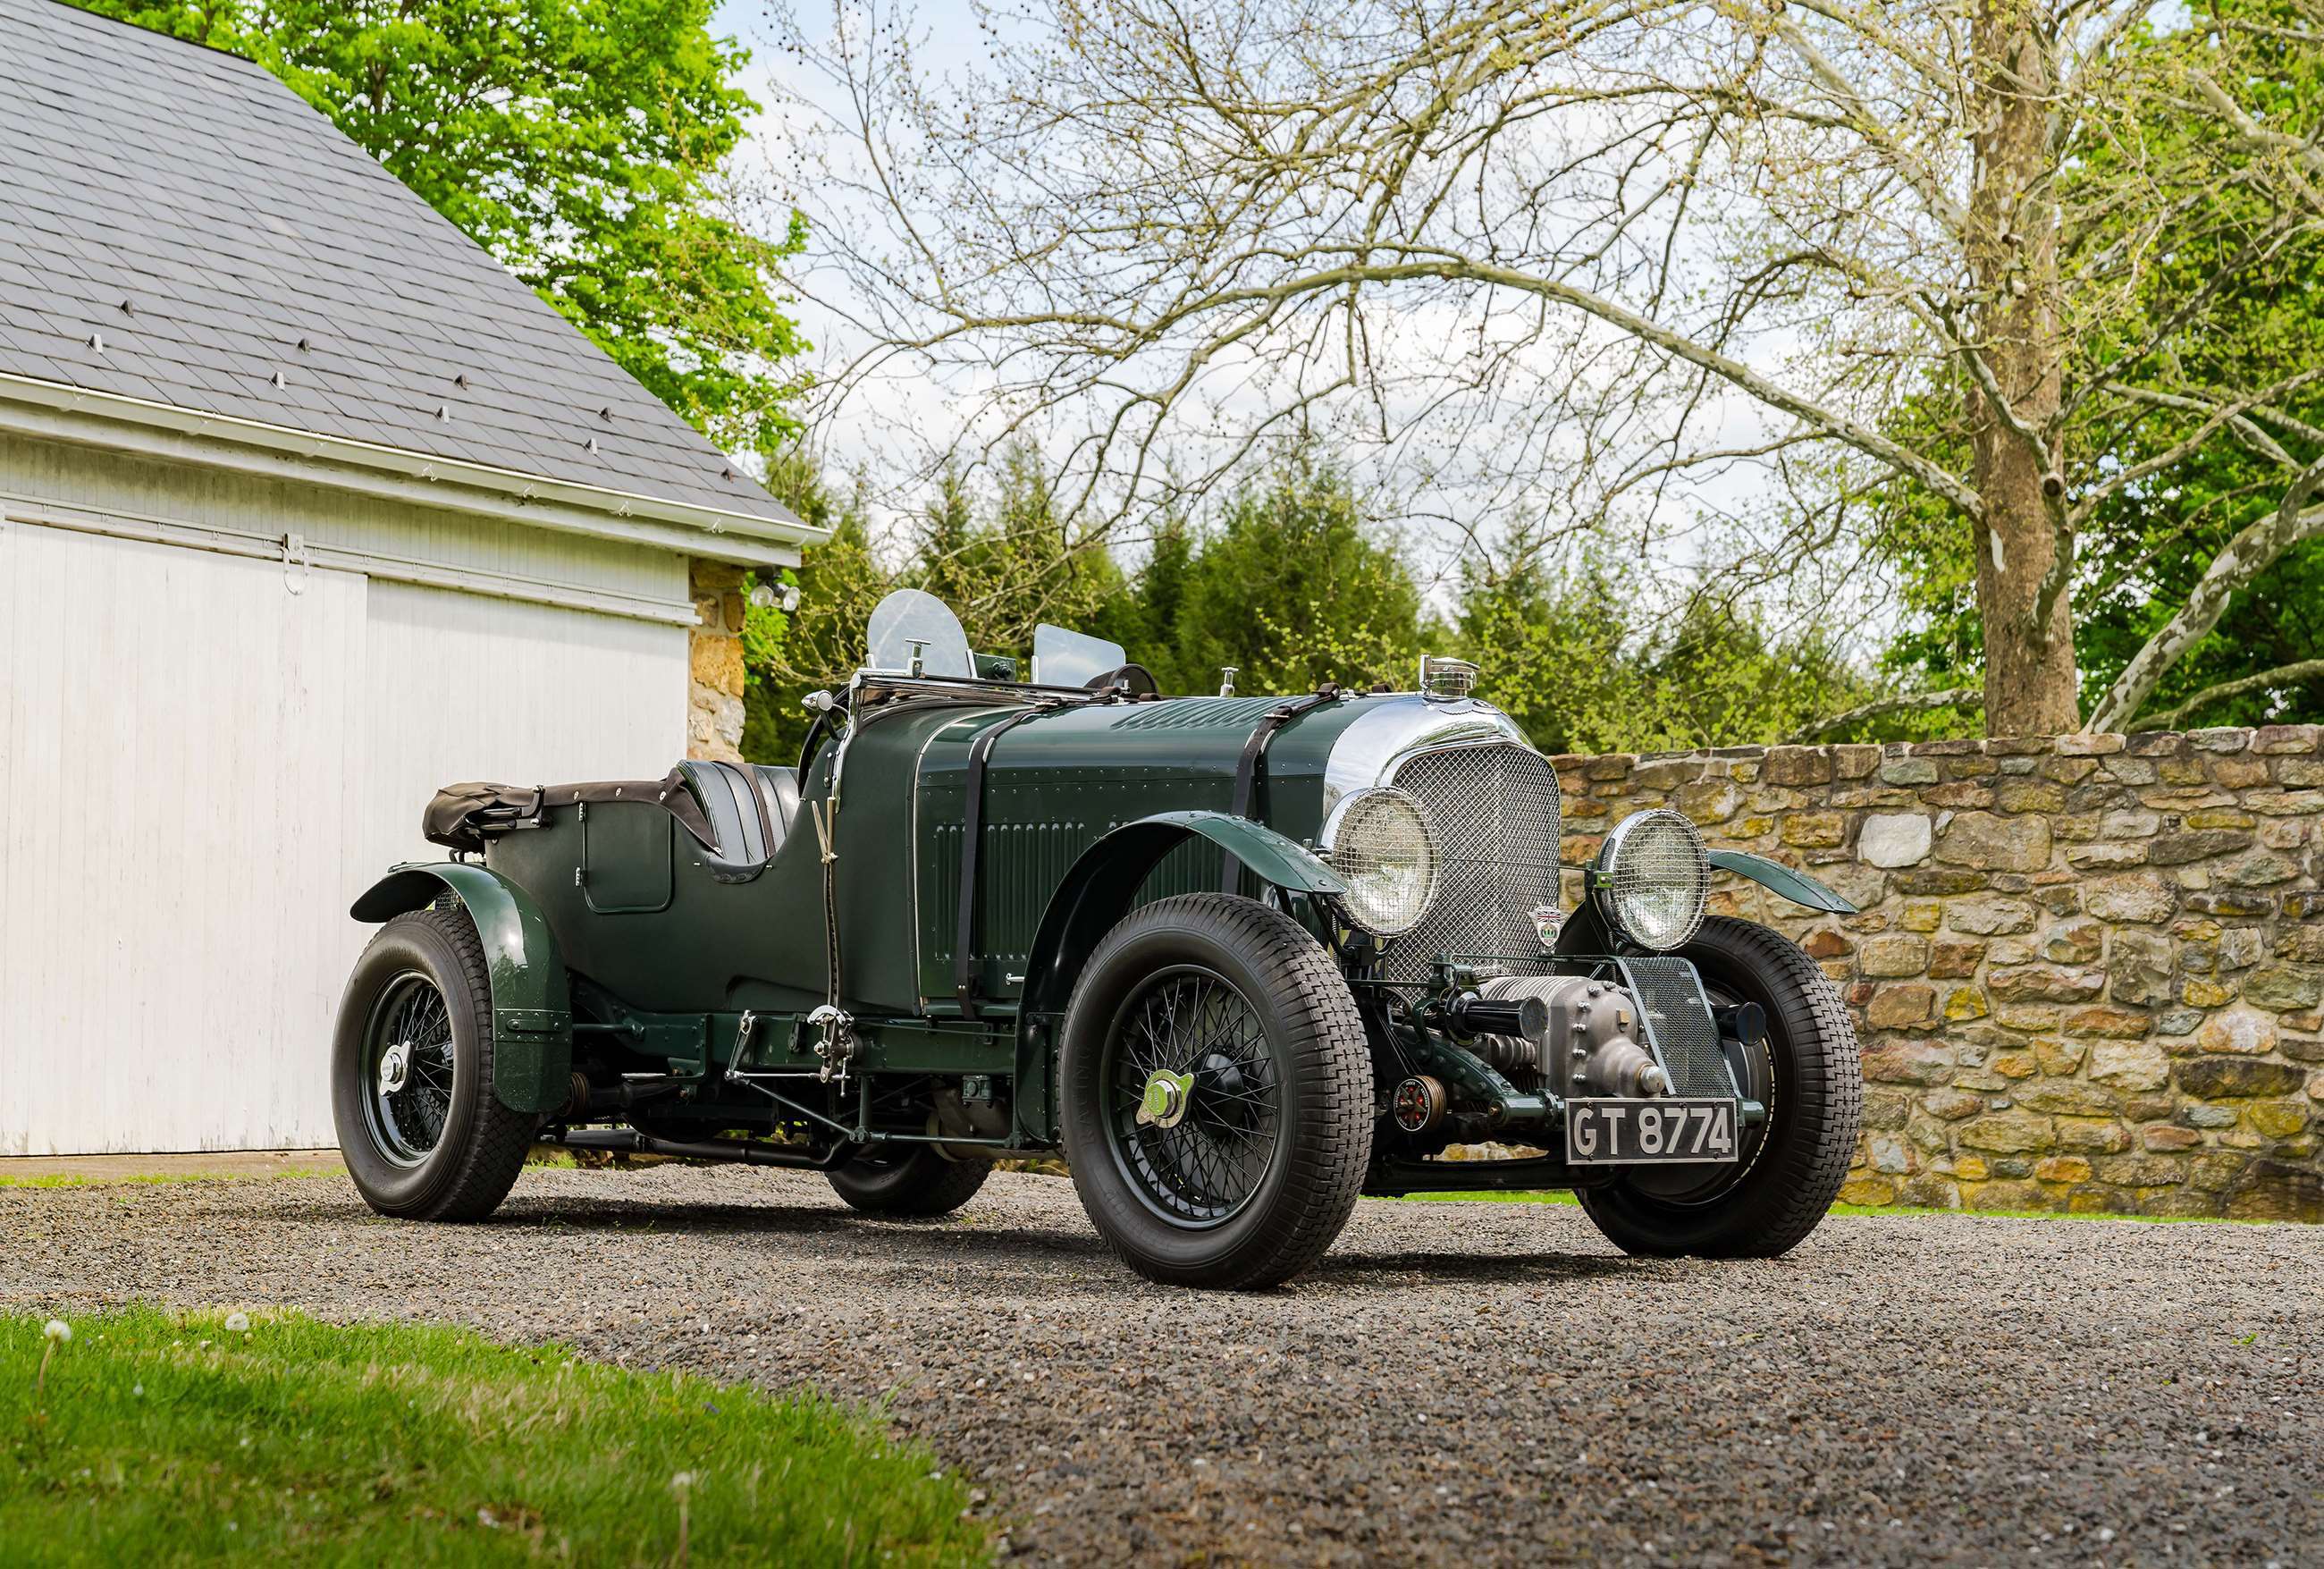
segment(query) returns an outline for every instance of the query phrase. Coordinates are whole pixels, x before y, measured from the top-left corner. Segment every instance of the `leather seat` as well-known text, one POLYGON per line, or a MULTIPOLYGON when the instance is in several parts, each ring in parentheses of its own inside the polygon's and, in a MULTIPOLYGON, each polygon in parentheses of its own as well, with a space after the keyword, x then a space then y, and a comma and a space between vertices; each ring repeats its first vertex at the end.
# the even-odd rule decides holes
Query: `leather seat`
POLYGON ((715 842, 704 851, 703 862, 720 881, 748 881, 760 874, 786 837, 798 809, 799 791, 795 771, 787 768, 689 760, 678 764, 678 771, 701 807, 715 842))

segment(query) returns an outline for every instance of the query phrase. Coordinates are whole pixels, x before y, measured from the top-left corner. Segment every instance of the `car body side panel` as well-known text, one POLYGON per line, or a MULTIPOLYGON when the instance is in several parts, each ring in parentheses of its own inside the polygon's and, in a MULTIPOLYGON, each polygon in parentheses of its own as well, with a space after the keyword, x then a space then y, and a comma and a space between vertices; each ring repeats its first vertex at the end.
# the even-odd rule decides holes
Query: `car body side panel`
MULTIPOLYGON (((1018 998, 1042 917, 1069 872, 1101 837, 1121 826, 1173 811, 1231 809, 1238 764, 1252 731, 1284 698, 1185 698, 1063 709, 1017 724, 995 740, 986 766, 976 974, 982 997, 1004 1001, 1018 998)), ((1010 715, 970 715, 932 735, 919 760, 913 876, 919 993, 932 1003, 952 1000, 969 753, 978 735, 1010 715)), ((1359 697, 1310 711, 1281 726, 1268 746, 1262 812, 1268 824, 1297 842, 1310 842, 1321 825, 1322 763, 1333 738, 1368 702, 1359 697)), ((1221 886, 1223 859, 1218 847, 1199 837, 1170 852, 1146 879, 1136 902, 1221 886)))

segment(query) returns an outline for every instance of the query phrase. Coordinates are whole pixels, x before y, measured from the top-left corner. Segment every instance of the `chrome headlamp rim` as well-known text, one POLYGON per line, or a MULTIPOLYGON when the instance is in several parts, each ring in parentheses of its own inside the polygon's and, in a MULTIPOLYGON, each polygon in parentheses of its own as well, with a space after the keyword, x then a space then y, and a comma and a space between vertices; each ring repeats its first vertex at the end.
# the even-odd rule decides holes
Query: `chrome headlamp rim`
POLYGON ((1420 829, 1427 857, 1427 873, 1425 890, 1409 919, 1399 922, 1380 921, 1359 907, 1350 892, 1333 896, 1331 902, 1340 916, 1354 928, 1383 939, 1393 939, 1418 927, 1425 919, 1438 895, 1442 862, 1434 823, 1425 805, 1411 792, 1391 785, 1379 785, 1354 790, 1342 797, 1327 815, 1316 842, 1319 856, 1345 880, 1349 872, 1337 856, 1350 818, 1357 811, 1379 804, 1396 803, 1409 810, 1420 829))
POLYGON ((1706 909, 1711 875, 1707 845, 1697 826, 1684 815, 1667 807, 1637 811, 1618 824, 1608 833, 1592 864, 1592 901, 1609 929, 1628 940, 1652 951, 1667 952, 1682 946, 1699 932, 1706 909), (1637 931, 1623 918, 1620 858, 1642 830, 1657 826, 1681 833, 1692 849, 1692 913, 1674 934, 1655 940, 1637 931))

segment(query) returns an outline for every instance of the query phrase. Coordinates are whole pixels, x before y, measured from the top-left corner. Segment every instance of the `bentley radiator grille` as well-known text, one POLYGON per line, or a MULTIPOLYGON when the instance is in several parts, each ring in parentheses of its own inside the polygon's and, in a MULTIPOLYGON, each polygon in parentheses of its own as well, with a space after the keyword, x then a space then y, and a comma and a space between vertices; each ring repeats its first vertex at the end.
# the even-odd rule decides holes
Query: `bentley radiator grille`
MULTIPOLYGON (((1425 982, 1434 959, 1444 954, 1517 957, 1537 954, 1539 943, 1532 911, 1544 905, 1556 907, 1559 899, 1560 799, 1555 773, 1545 759, 1522 746, 1503 743, 1440 750, 1421 754, 1404 764, 1392 781, 1419 799, 1432 817, 1440 861, 1438 893, 1422 923, 1391 945, 1384 959, 1385 979, 1406 983, 1425 982)), ((1509 973, 1540 973, 1537 964, 1507 964, 1509 973)))
POLYGON ((1661 956, 1633 958, 1619 962, 1628 986, 1637 999, 1648 1035, 1672 1080, 1673 1092, 1683 1096, 1731 1096, 1738 1092, 1722 1050, 1718 1029, 1693 964, 1683 958, 1661 956))

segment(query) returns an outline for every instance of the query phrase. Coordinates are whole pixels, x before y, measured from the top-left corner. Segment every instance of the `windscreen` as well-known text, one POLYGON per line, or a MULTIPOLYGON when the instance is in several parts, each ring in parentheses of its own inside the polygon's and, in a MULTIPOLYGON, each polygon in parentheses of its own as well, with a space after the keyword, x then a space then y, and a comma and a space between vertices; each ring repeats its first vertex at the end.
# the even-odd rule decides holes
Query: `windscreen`
POLYGON ((899 589, 890 594, 875 608, 869 618, 867 669, 899 673, 910 669, 914 642, 921 643, 921 672, 929 675, 967 678, 975 674, 966 635, 954 614, 936 596, 917 589, 899 589))
POLYGON ((1031 678, 1035 684, 1072 687, 1084 686, 1092 679, 1120 668, 1128 660, 1121 645, 1042 623, 1036 628, 1033 643, 1031 678))

